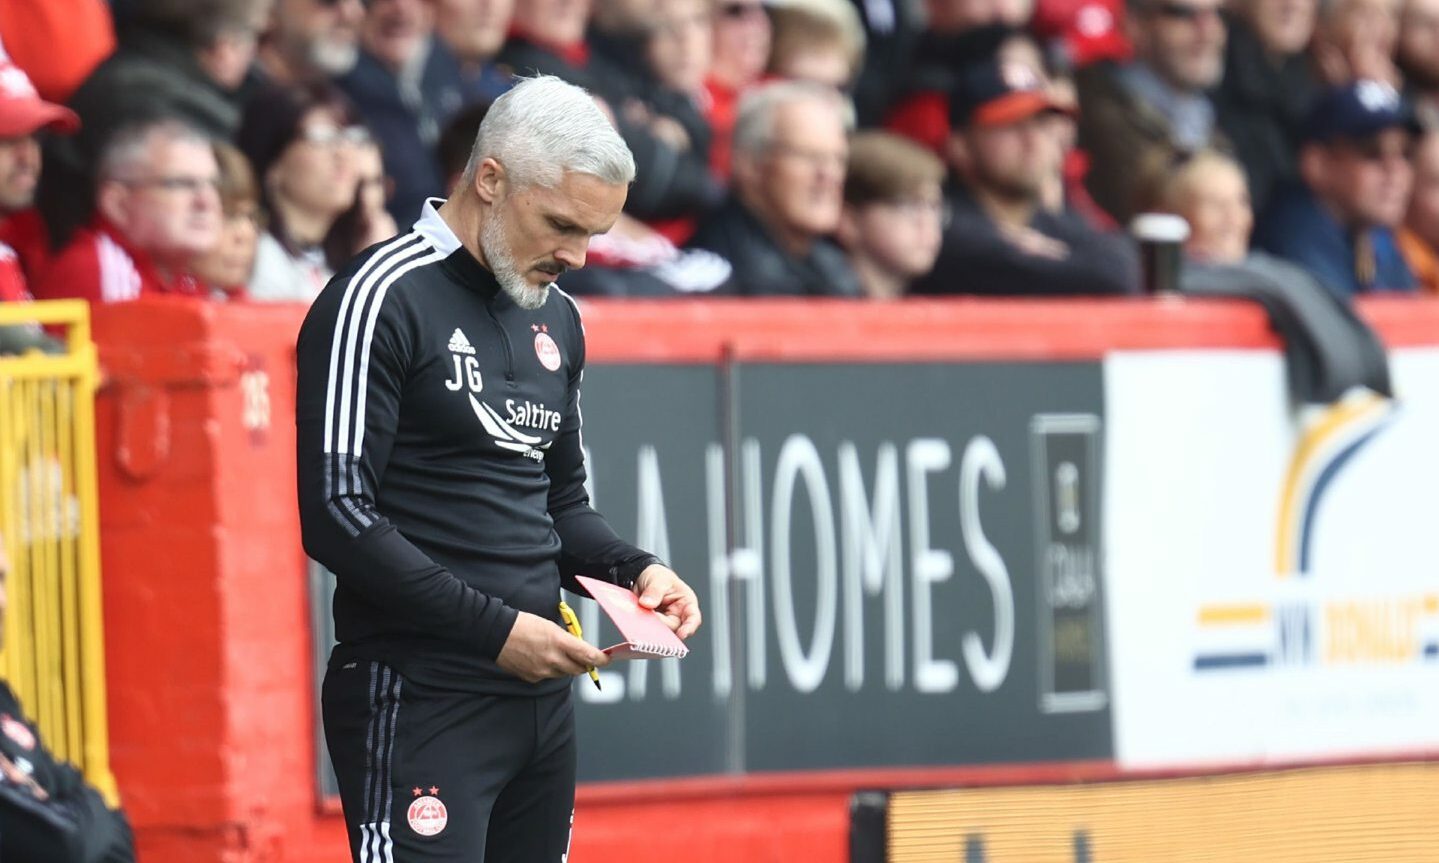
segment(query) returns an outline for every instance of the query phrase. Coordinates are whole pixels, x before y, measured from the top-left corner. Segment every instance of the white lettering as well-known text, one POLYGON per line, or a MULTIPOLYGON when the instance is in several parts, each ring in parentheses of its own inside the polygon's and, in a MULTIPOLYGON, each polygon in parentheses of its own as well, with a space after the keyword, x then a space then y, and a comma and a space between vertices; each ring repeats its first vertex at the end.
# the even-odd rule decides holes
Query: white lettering
POLYGON ((913 655, 915 688, 920 692, 937 693, 955 690, 958 679, 958 668, 953 660, 933 658, 933 630, 931 585, 950 579, 953 572, 953 557, 948 551, 930 548, 930 541, 926 475, 947 469, 951 462, 951 452, 948 442, 942 439, 923 438, 911 440, 906 449, 907 480, 910 518, 910 541, 911 575, 913 583, 912 608, 913 655))
POLYGON ((521 425, 543 430, 558 431, 561 423, 561 414, 557 411, 548 410, 543 403, 537 405, 528 401, 521 403, 509 398, 505 403, 509 422, 513 425, 521 425))
POLYGON ((719 699, 729 698, 733 685, 732 662, 731 654, 729 585, 731 575, 727 548, 727 530, 725 485, 726 479, 723 449, 719 444, 711 443, 706 449, 706 489, 709 565, 711 589, 708 605, 704 607, 713 644, 714 694, 719 699))
POLYGON ((1004 682, 1011 660, 1014 639, 1015 613, 1012 587, 1004 560, 984 534, 979 514, 979 481, 982 477, 992 491, 1004 488, 1006 480, 1005 467, 994 443, 987 436, 977 436, 970 441, 963 455, 960 474, 960 505, 961 531, 968 556, 990 587, 994 603, 994 644, 992 652, 987 651, 980 636, 972 630, 964 635, 963 654, 972 679, 982 692, 994 691, 1004 682))
POLYGON ((743 539, 734 550, 735 576, 746 580, 746 601, 747 623, 746 653, 748 665, 748 681, 751 689, 762 690, 766 681, 767 666, 764 572, 762 564, 763 534, 763 522, 761 472, 761 449, 758 441, 751 438, 744 441, 741 450, 741 485, 740 496, 743 501, 743 539), (748 564, 741 570, 741 562, 748 564))
POLYGON ((823 680, 833 643, 837 600, 837 567, 832 503, 820 456, 812 441, 804 435, 791 435, 783 445, 778 461, 772 501, 772 566, 776 629, 781 661, 794 688, 801 693, 814 691, 823 680), (816 579, 815 626, 809 650, 805 652, 798 630, 791 577, 790 522, 797 476, 803 478, 810 504, 816 549, 816 579))
POLYGON ((904 680, 904 645, 902 543, 900 519, 898 454, 893 442, 879 445, 876 461, 873 504, 868 503, 856 447, 846 440, 838 447, 841 519, 844 538, 843 573, 844 594, 845 684, 850 691, 860 691, 864 681, 864 598, 885 594, 885 683, 892 691, 902 688, 904 680))

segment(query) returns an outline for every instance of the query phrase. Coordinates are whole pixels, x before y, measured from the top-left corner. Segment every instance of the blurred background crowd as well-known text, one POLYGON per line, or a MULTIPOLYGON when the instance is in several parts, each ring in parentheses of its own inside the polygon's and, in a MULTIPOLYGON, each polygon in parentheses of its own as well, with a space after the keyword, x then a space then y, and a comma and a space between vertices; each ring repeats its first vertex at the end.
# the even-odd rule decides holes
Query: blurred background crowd
POLYGON ((896 298, 913 294, 1103 295, 1140 292, 1140 262, 1128 227, 1139 212, 1177 213, 1188 222, 1184 276, 1216 282, 1277 281, 1345 301, 1358 293, 1439 291, 1439 0, 111 0, 13 0, 0 6, 0 297, 120 302, 159 292, 223 301, 308 301, 353 254, 413 223, 427 197, 443 197, 462 169, 487 105, 519 76, 554 74, 587 88, 610 114, 636 156, 639 171, 620 223, 592 243, 587 267, 560 279, 573 294, 617 296, 780 295, 896 298))

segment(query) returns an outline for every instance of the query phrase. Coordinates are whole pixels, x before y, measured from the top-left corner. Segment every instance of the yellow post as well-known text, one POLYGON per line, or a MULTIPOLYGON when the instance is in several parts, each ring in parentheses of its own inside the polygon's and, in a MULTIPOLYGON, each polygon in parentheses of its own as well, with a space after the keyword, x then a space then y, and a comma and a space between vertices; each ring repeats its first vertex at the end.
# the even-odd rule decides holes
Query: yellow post
POLYGON ((80 300, 0 305, 0 326, 41 325, 65 327, 66 353, 0 357, 0 523, 12 563, 5 644, 0 645, 0 673, 24 704, 55 754, 76 764, 113 805, 119 799, 109 766, 95 444, 94 397, 98 381, 97 353, 91 338, 87 304, 80 300))

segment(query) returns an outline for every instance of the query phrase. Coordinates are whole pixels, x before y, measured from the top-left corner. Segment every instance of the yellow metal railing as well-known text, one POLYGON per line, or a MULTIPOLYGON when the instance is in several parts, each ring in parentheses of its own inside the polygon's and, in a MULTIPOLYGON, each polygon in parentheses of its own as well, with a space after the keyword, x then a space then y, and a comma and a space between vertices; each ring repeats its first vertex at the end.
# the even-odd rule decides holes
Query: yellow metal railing
POLYGON ((66 353, 0 356, 0 528, 11 563, 4 642, 0 647, 0 673, 23 703, 54 754, 79 766, 90 780, 113 803, 117 796, 109 765, 99 551, 94 406, 98 369, 95 347, 91 339, 88 306, 83 300, 0 305, 0 326, 44 324, 65 329, 66 353))

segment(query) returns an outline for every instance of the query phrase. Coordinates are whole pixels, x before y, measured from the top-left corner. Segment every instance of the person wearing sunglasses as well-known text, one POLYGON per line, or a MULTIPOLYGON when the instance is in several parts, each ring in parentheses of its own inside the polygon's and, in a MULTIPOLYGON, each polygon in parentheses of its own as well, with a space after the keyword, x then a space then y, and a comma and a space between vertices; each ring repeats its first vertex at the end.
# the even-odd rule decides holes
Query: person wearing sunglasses
POLYGON ((1222 79, 1227 27, 1220 15, 1221 0, 1139 0, 1129 5, 1128 32, 1134 48, 1134 59, 1127 64, 1101 63, 1080 70, 1076 77, 1080 105, 1079 146, 1093 157, 1086 184, 1094 200, 1120 223, 1127 223, 1135 213, 1138 178, 1133 166, 1162 161, 1166 155, 1224 144, 1216 130, 1214 107, 1206 92, 1222 79))
POLYGON ((1412 151, 1419 126, 1409 105, 1389 83, 1366 79, 1325 91, 1313 107, 1299 161, 1302 183, 1281 190, 1258 222, 1255 245, 1301 266, 1341 298, 1378 291, 1413 292, 1416 282, 1398 247, 1395 231, 1405 216, 1413 183, 1412 151))

